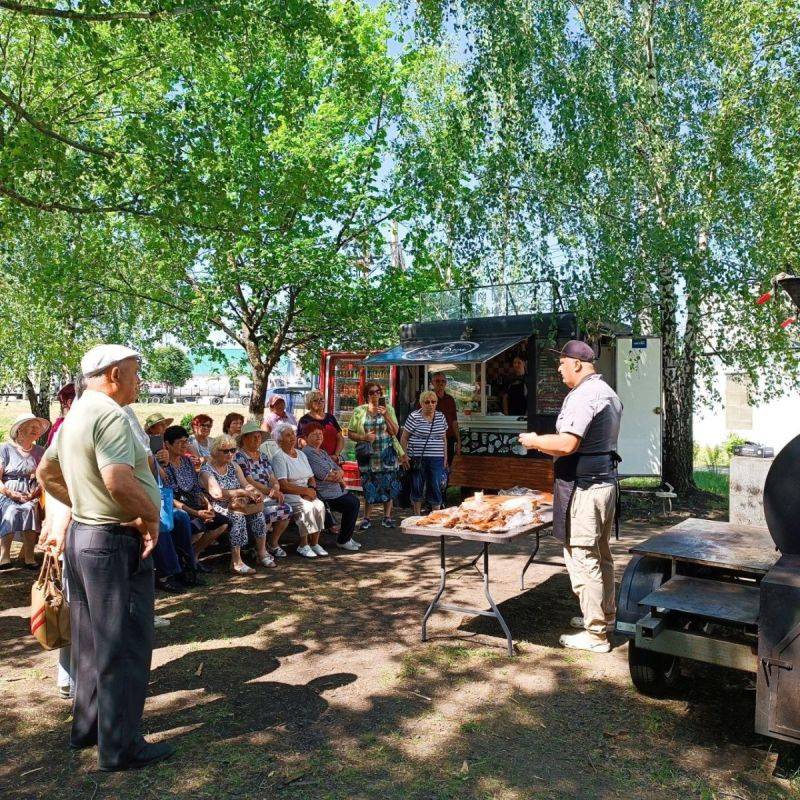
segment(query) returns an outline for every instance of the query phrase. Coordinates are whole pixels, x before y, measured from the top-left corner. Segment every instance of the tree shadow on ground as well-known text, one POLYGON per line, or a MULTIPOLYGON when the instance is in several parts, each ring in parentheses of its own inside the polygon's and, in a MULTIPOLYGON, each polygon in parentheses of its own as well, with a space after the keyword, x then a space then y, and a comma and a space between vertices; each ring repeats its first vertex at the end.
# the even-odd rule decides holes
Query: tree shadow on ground
MULTIPOLYGON (((514 634, 526 643, 519 657, 504 656, 500 631, 493 620, 468 619, 459 630, 437 628, 435 641, 420 645, 418 621, 437 583, 435 550, 399 534, 388 536, 365 558, 332 559, 322 564, 291 563, 291 571, 247 583, 239 579, 158 604, 174 618, 166 645, 184 643, 190 650, 175 649, 154 669, 144 725, 152 735, 178 743, 177 758, 137 774, 95 774, 93 750, 72 757, 65 748, 67 722, 61 706, 40 700, 39 713, 23 704, 10 709, 0 724, 5 765, 0 767, 0 794, 9 800, 51 796, 63 800, 146 800, 168 796, 181 800, 236 798, 289 798, 295 800, 525 800, 532 798, 679 800, 731 797, 754 800, 798 797, 788 784, 775 784, 763 768, 772 744, 752 733, 754 700, 739 676, 700 666, 673 697, 659 701, 636 694, 626 677, 620 651, 605 656, 566 652, 553 646, 575 608, 566 575, 554 571, 525 593, 502 601, 514 634), (366 666, 351 667, 352 654, 366 654, 366 666), (463 637, 476 629, 491 647, 463 637), (187 612, 203 609, 202 621, 187 612), (239 645, 233 636, 249 637, 239 645)), ((508 549, 505 592, 511 591, 529 545, 508 549)), ((457 587, 479 603, 481 582, 457 587)), ((35 686, 26 699, 36 704, 35 686)))

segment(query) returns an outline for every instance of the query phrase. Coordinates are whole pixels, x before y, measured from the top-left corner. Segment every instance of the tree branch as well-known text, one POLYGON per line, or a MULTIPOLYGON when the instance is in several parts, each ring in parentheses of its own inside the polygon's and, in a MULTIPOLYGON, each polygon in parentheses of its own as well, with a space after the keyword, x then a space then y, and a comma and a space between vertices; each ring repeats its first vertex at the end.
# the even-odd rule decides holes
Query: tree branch
POLYGON ((56 201, 52 202, 39 201, 20 194, 16 190, 0 182, 0 196, 4 196, 17 202, 26 207, 48 212, 55 212, 59 211, 80 215, 102 213, 131 213, 140 216, 149 216, 148 212, 134 208, 130 203, 107 206, 76 206, 56 201))
POLYGON ((69 9, 34 6, 9 0, 0 0, 0 8, 17 13, 33 16, 62 19, 79 22, 104 22, 142 20, 147 21, 155 21, 163 18, 176 17, 197 12, 201 10, 214 10, 216 6, 185 7, 168 10, 155 10, 139 12, 111 12, 101 13, 79 12, 69 9))
POLYGON ((61 142, 73 148, 88 154, 96 155, 110 159, 114 157, 115 153, 98 148, 89 145, 85 145, 60 134, 50 128, 27 112, 23 107, 3 92, 0 90, 0 101, 22 118, 43 135, 61 142))
POLYGON ((392 217, 398 211, 405 205, 401 203, 391 209, 385 214, 378 218, 374 219, 358 230, 349 236, 340 240, 338 235, 335 244, 334 251, 337 252, 349 243, 367 231, 392 217))

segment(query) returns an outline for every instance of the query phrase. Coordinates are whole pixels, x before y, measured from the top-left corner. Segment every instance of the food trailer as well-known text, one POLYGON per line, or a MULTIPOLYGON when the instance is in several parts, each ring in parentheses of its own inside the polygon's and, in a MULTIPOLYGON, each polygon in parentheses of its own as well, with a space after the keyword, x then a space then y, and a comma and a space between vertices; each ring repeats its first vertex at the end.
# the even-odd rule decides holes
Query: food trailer
POLYGON ((599 356, 595 365, 620 396, 625 408, 619 444, 621 476, 661 476, 661 342, 659 337, 634 337, 623 325, 596 324, 589 330, 582 328, 576 314, 562 307, 555 293, 547 294, 540 282, 478 287, 423 296, 419 321, 401 326, 399 341, 393 348, 366 357, 363 366, 394 369, 393 400, 401 425, 435 372, 444 372, 448 378, 448 392, 455 397, 463 454, 452 461, 451 484, 484 489, 503 489, 517 485, 549 490, 552 485, 552 459, 534 451, 528 452, 517 442, 520 432, 552 433, 566 390, 557 371, 558 360, 548 349, 559 348, 570 339, 581 338, 590 342, 599 356))

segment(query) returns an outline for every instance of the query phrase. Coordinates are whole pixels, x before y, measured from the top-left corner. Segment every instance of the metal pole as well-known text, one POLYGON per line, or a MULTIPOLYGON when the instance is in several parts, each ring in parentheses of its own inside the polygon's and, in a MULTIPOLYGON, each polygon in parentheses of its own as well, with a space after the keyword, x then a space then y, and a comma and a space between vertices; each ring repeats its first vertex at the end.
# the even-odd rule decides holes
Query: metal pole
POLYGON ((483 565, 484 569, 483 584, 484 592, 495 617, 498 621, 506 636, 507 640, 509 656, 514 656, 514 649, 512 635, 489 590, 489 543, 484 541, 483 558, 483 565))
POLYGON ((440 536, 440 583, 438 591, 432 602, 430 604, 423 617, 421 629, 421 642, 427 641, 427 632, 426 628, 428 619, 438 606, 438 602, 444 592, 446 585, 446 574, 445 536, 440 536))

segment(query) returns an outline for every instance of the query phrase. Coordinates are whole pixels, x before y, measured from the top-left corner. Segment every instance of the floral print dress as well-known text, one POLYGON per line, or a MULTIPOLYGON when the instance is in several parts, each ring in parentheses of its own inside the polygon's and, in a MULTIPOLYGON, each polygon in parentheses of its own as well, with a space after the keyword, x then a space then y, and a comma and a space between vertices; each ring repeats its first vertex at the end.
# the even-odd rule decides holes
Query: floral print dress
MULTIPOLYGON (((241 468, 246 478, 251 478, 255 481, 264 485, 269 486, 275 477, 268 458, 264 453, 259 453, 259 459, 252 459, 244 451, 240 450, 236 453, 235 461, 241 468)), ((269 497, 264 498, 264 517, 269 528, 277 521, 291 518, 293 512, 291 506, 286 503, 280 503, 269 497)))
MULTIPOLYGON (((229 533, 231 546, 240 548, 246 546, 248 542, 248 526, 255 539, 265 538, 267 529, 263 514, 246 515, 228 507, 229 501, 211 498, 212 507, 220 514, 225 515, 230 521, 231 525, 229 533)), ((235 466, 232 462, 223 476, 209 465, 204 465, 202 469, 212 475, 222 489, 229 490, 241 489, 235 466)))

